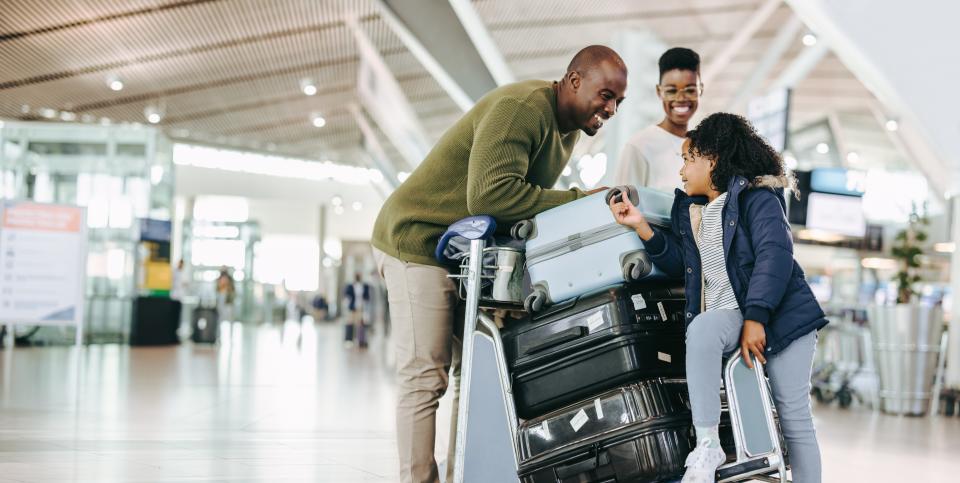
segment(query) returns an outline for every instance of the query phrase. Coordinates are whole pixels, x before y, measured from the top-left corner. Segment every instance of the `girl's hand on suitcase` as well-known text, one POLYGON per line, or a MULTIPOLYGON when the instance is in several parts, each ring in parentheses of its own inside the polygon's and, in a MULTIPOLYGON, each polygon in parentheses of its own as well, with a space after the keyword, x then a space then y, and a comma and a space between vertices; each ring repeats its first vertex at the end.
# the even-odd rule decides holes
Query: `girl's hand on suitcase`
POLYGON ((653 237, 654 234, 652 229, 639 209, 628 200, 623 200, 621 195, 611 199, 610 204, 611 211, 617 223, 631 228, 645 241, 653 237))
POLYGON ((758 359, 761 364, 766 364, 766 360, 763 354, 765 346, 765 330, 763 325, 758 322, 751 320, 745 320, 741 337, 741 350, 742 356, 748 368, 753 369, 751 353, 758 359))

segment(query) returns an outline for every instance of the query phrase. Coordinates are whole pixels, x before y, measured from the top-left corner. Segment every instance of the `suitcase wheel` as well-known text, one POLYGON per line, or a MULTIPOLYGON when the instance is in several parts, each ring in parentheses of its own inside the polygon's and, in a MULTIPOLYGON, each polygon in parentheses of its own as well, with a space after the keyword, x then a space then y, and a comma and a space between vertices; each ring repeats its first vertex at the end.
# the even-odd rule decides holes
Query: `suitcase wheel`
POLYGON ((546 292, 540 288, 534 288, 532 293, 524 299, 524 307, 527 312, 531 313, 535 313, 543 309, 548 299, 546 292))
POLYGON ((637 281, 649 275, 652 270, 652 266, 645 252, 640 251, 631 253, 624 257, 621 263, 622 269, 622 273, 624 280, 628 282, 637 281))
POLYGON ((516 223, 512 226, 510 232, 512 237, 517 240, 525 240, 531 237, 534 233, 535 225, 534 220, 530 219, 526 220, 523 220, 516 223))

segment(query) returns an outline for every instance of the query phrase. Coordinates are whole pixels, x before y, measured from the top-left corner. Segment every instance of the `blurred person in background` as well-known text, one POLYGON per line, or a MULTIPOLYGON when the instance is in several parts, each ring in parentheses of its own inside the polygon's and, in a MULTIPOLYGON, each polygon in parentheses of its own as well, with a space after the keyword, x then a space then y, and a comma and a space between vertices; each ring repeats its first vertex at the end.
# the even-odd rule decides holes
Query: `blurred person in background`
POLYGON ((234 280, 227 266, 222 266, 216 282, 217 302, 217 307, 220 321, 232 321, 234 316, 233 309, 236 293, 234 280))
POLYGON ((174 300, 183 301, 183 298, 189 296, 190 294, 191 275, 185 265, 184 259, 181 258, 173 272, 170 298, 174 300))
POLYGON ((401 482, 432 483, 441 481, 434 453, 437 408, 452 375, 454 379, 454 398, 446 476, 452 481, 458 401, 459 353, 462 316, 456 321, 457 298, 455 286, 433 254, 441 235, 455 222, 471 215, 491 215, 505 233, 513 223, 607 188, 590 191, 552 189, 568 162, 582 131, 592 137, 617 110, 627 88, 627 69, 619 55, 607 47, 594 45, 584 48, 573 57, 560 81, 530 80, 502 86, 483 96, 470 111, 450 127, 406 181, 399 186, 385 202, 375 224, 372 242, 379 271, 386 283, 398 379, 397 430, 401 482))
POLYGON ((347 305, 348 314, 347 327, 347 341, 350 342, 351 338, 355 338, 357 345, 361 348, 366 348, 368 344, 366 337, 366 328, 364 315, 366 306, 370 301, 370 287, 368 283, 363 282, 361 275, 356 273, 354 282, 346 286, 344 292, 345 301, 347 305))
POLYGON ((646 127, 632 136, 624 147, 616 169, 615 184, 647 187, 671 193, 680 186, 677 173, 682 166, 681 148, 690 121, 696 112, 703 87, 700 77, 700 56, 689 48, 675 47, 666 51, 659 59, 660 80, 655 89, 662 103, 664 117, 659 123, 646 127))

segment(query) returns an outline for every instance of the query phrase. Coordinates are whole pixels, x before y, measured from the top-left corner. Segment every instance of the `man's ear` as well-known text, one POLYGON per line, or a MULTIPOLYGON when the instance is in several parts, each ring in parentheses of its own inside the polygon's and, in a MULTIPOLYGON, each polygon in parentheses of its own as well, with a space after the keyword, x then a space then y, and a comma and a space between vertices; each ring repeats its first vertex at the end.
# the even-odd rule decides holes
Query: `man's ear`
POLYGON ((567 74, 569 82, 574 91, 578 91, 582 83, 582 78, 579 72, 575 71, 572 71, 567 74))

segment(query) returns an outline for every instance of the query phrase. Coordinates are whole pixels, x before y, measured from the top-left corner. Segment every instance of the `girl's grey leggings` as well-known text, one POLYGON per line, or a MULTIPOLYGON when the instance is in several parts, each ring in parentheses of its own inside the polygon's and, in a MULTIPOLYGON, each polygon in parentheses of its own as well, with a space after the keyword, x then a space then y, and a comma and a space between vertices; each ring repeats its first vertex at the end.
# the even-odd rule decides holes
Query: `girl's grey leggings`
MULTIPOLYGON (((812 362, 816 344, 816 331, 812 331, 793 342, 777 354, 767 357, 766 371, 789 455, 794 483, 819 483, 821 479, 821 459, 811 412, 810 395, 812 362)), ((740 311, 735 309, 707 310, 697 316, 687 328, 686 339, 687 353, 686 357, 687 379, 695 427, 707 428, 717 426, 720 419, 720 388, 724 355, 731 355, 740 348, 740 337, 744 321, 740 311)))

